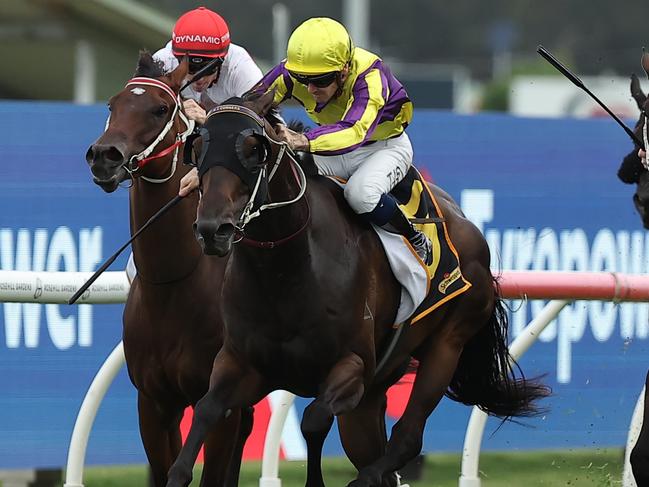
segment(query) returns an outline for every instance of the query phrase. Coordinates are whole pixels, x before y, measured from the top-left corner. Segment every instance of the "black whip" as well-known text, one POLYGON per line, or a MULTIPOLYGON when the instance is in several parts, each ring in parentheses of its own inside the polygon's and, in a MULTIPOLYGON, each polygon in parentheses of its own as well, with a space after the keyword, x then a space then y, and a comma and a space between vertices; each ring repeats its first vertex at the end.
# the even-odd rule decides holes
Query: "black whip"
POLYGON ((541 45, 538 45, 537 51, 540 55, 574 84, 586 92, 590 96, 616 121, 639 147, 644 148, 644 144, 636 135, 633 131, 629 128, 596 96, 587 88, 580 78, 575 75, 559 61, 545 48, 541 45))

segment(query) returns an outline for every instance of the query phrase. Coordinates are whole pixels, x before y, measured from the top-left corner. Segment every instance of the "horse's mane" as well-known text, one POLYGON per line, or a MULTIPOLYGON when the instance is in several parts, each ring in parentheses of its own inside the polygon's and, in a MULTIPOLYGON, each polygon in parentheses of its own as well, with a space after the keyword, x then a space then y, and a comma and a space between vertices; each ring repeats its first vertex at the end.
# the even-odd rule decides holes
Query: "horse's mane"
POLYGON ((164 67, 164 63, 154 59, 151 53, 146 50, 140 51, 137 67, 134 76, 135 77, 141 77, 158 78, 165 75, 164 67))
MULTIPOLYGON (((304 170, 307 176, 314 176, 318 174, 317 167, 314 160, 312 153, 304 152, 300 151, 296 154, 298 157, 298 161, 300 165, 304 170)), ((288 122, 288 128, 296 132, 300 132, 301 133, 305 132, 308 128, 303 122, 299 120, 294 119, 288 122)))

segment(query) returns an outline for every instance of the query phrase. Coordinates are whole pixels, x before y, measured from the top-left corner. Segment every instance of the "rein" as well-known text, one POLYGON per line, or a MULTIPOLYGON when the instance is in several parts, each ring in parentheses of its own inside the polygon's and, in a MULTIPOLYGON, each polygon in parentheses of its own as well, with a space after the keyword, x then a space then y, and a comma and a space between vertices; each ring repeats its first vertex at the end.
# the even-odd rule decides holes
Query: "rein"
MULTIPOLYGON (((158 88, 171 97, 174 102, 174 108, 171 117, 159 134, 149 146, 139 153, 132 156, 123 166, 132 178, 134 174, 152 160, 164 157, 173 152, 173 156, 171 174, 165 178, 151 178, 144 176, 140 177, 147 182, 158 184, 164 183, 168 181, 172 178, 176 171, 179 148, 194 129, 195 122, 187 118, 181 108, 182 106, 180 95, 175 93, 170 86, 163 82, 153 78, 141 77, 134 77, 126 83, 125 87, 136 85, 152 86, 158 88), (177 114, 186 127, 185 132, 176 134, 176 141, 168 147, 152 155, 153 152, 158 145, 167 135, 173 127, 177 114)), ((108 119, 106 128, 108 128, 109 121, 108 119)))

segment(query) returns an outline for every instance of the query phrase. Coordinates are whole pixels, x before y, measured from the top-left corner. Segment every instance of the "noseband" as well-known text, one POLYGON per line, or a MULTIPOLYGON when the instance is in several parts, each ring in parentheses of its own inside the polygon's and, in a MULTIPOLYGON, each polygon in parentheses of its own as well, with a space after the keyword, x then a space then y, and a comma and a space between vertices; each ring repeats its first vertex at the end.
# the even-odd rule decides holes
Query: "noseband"
MULTIPOLYGON (((122 165, 133 179, 134 174, 152 160, 167 156, 173 151, 173 157, 171 173, 168 177, 160 179, 150 178, 143 176, 140 177, 149 183, 163 183, 169 181, 174 175, 176 170, 179 147, 182 145, 194 129, 195 122, 187 118, 182 109, 182 102, 179 94, 176 94, 169 85, 157 79, 144 77, 135 77, 128 81, 124 88, 135 85, 142 86, 152 86, 160 89, 165 93, 170 96, 174 103, 174 108, 170 118, 159 134, 148 147, 139 153, 131 156, 129 160, 122 165), (175 143, 153 155, 151 155, 160 142, 164 139, 172 128, 176 118, 177 114, 186 127, 185 132, 177 133, 175 143)), ((106 121, 106 129, 108 129, 110 118, 106 121)))

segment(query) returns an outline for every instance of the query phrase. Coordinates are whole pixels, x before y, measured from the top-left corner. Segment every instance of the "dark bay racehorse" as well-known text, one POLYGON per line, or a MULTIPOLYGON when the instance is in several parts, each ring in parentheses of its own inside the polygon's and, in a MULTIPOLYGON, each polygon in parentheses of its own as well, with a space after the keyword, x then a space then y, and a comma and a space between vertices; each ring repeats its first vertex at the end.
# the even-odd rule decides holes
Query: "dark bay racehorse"
MULTIPOLYGON (((637 153, 639 148, 637 144, 632 151, 625 157, 618 171, 618 177, 625 183, 637 185, 633 199, 635 207, 641 217, 644 228, 649 230, 649 172, 643 165, 637 153)), ((649 371, 645 380, 645 390, 643 420, 642 427, 635 445, 631 452, 630 461, 634 477, 639 487, 649 487, 649 371)), ((645 119, 645 114, 649 114, 649 100, 647 96, 642 90, 637 76, 633 74, 631 81, 631 93, 638 106, 641 114, 635 128, 635 132, 642 141, 645 133, 649 139, 649 120, 645 119)), ((645 53, 642 58, 642 64, 645 72, 649 77, 649 55, 645 53)))
MULTIPOLYGON (((618 178, 624 183, 636 185, 636 190, 633 196, 633 202, 635 207, 641 218, 642 223, 645 229, 649 229, 649 172, 642 164, 640 159, 637 154, 639 148, 636 144, 632 151, 625 156, 618 170, 618 178)), ((647 101, 647 96, 642 90, 637 76, 634 73, 631 78, 631 95, 642 112, 649 113, 649 104, 647 101)), ((642 131, 644 127, 644 117, 641 113, 640 117, 635 127, 636 134, 642 139, 642 131)), ((646 68, 649 69, 649 63, 646 68)))
MULTIPOLYGON (((204 255, 191 232, 199 196, 195 194, 185 198, 133 243, 133 251, 138 273, 132 284, 123 316, 123 339, 129 377, 137 389, 140 432, 156 487, 167 483, 167 473, 181 446, 179 425, 185 408, 196 403, 207 392, 213 359, 222 344, 223 334, 219 295, 226 259, 204 255)), ((110 119, 105 131, 89 149, 86 156, 96 184, 109 193, 115 191, 121 181, 132 178, 130 193, 130 232, 136 232, 152 215, 177 194, 180 179, 187 171, 187 166, 177 165, 177 158, 190 124, 182 114, 177 92, 187 73, 187 64, 183 63, 166 77, 148 53, 141 53, 135 77, 124 89, 110 99, 110 119)), ((243 444, 252 426, 251 411, 246 411, 238 440, 239 410, 228 419, 221 421, 210 431, 205 443, 205 460, 202 486, 236 486, 243 444), (228 469, 229 457, 233 458, 232 467, 228 469)))
POLYGON ((189 436, 169 474, 169 486, 188 486, 195 458, 210 426, 231 409, 253 404, 275 388, 287 389, 301 396, 317 398, 304 411, 302 430, 308 445, 307 487, 323 487, 320 459, 324 439, 337 415, 343 447, 360 474, 349 486, 396 486, 395 472, 420 452, 425 422, 444 395, 504 418, 535 414, 535 401, 548 395, 547 388, 533 380, 515 378, 508 359, 506 313, 489 267, 490 253, 484 238, 448 195, 437 187, 431 187, 442 209, 452 239, 460 255, 462 272, 473 287, 406 329, 388 360, 376 375, 377 361, 390 336, 400 299, 400 287, 389 266, 380 241, 372 229, 348 208, 341 190, 331 181, 320 176, 306 177, 261 117, 270 109, 273 93, 249 101, 233 99, 213 110, 203 129, 201 155, 198 161, 202 192, 196 226, 197 236, 206 253, 230 257, 224 278, 222 297, 226 339, 214 362, 209 393, 198 402, 189 436), (386 389, 401 377, 412 356, 420 362, 407 408, 387 441, 384 418, 386 389))

